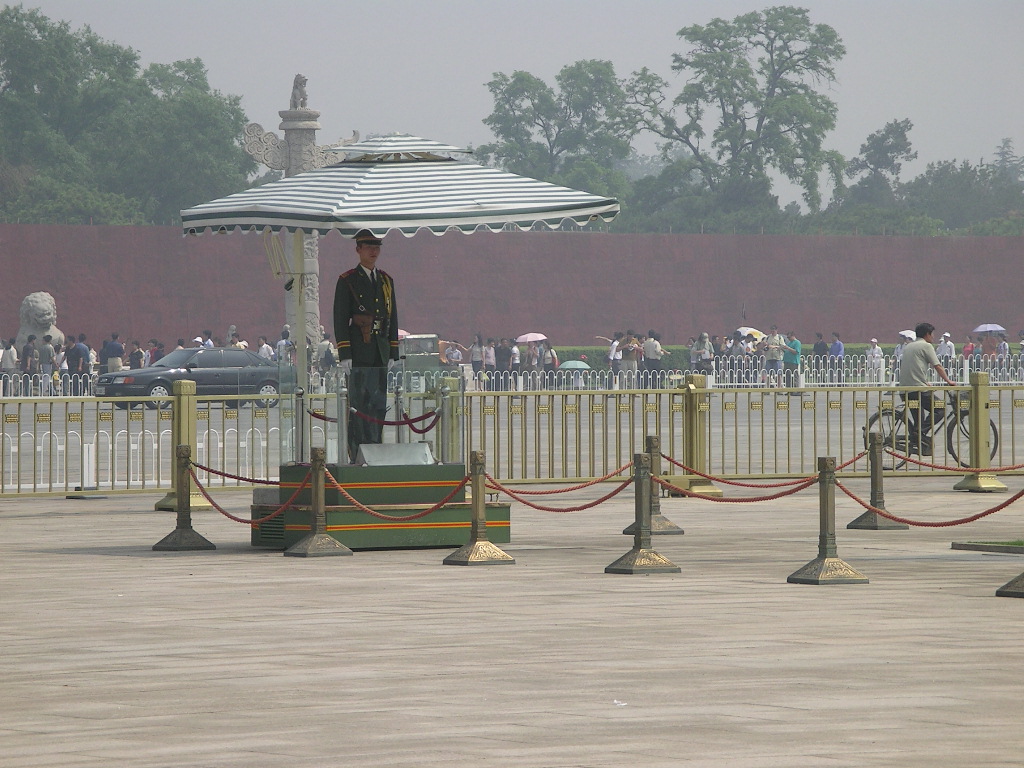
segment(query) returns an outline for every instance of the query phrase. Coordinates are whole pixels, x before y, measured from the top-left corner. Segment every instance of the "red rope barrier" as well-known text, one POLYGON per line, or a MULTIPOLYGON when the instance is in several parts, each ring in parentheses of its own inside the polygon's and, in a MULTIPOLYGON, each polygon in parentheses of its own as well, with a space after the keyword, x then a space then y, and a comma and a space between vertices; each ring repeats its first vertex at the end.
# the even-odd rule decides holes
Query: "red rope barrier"
POLYGON ((570 508, 554 508, 537 505, 522 497, 514 491, 503 486, 487 473, 485 477, 489 481, 485 487, 505 493, 513 499, 531 508, 542 511, 558 513, 567 513, 581 511, 594 507, 610 499, 622 491, 633 482, 633 477, 628 478, 611 492, 593 502, 570 508))
POLYGON ((709 501, 729 503, 748 503, 772 500, 794 494, 807 488, 816 483, 818 479, 817 475, 801 481, 802 484, 778 493, 766 496, 746 498, 724 498, 697 493, 676 486, 656 476, 652 476, 652 480, 659 485, 672 491, 678 492, 689 497, 704 499, 709 501))
POLYGON ((552 495, 570 492, 592 486, 605 481, 619 474, 632 466, 632 462, 630 462, 602 477, 576 485, 558 489, 544 490, 528 490, 514 489, 515 493, 522 495, 552 495))
POLYGON ((899 454, 886 447, 885 452, 897 459, 917 465, 929 468, 942 470, 957 473, 972 473, 976 474, 983 473, 997 473, 1011 471, 1024 468, 1024 464, 982 468, 972 467, 954 467, 936 464, 918 459, 915 459, 910 456, 899 454))
POLYGON ((246 524, 253 528, 257 528, 261 524, 277 517, 290 508, 303 489, 308 486, 312 473, 308 473, 303 481, 292 495, 279 509, 267 516, 254 520, 247 520, 231 514, 218 505, 212 498, 196 476, 194 469, 190 465, 189 472, 199 491, 215 510, 233 521, 246 524))
POLYGON ((380 425, 389 426, 403 426, 417 424, 437 415, 439 419, 439 414, 435 411, 431 411, 415 418, 408 418, 397 420, 382 420, 361 412, 353 408, 349 410, 358 417, 368 422, 380 425))
MULTIPOLYGON (((435 428, 439 422, 441 416, 440 412, 434 411, 433 413, 435 417, 430 424, 421 428, 416 426, 412 421, 408 422, 409 429, 418 434, 425 434, 435 428)), ((403 414, 407 420, 412 419, 407 412, 403 414)))
POLYGON ((235 475, 208 467, 194 462, 192 462, 192 466, 207 473, 227 478, 246 482, 254 484, 279 486, 279 481, 266 480, 251 478, 235 475))
POLYGON ((357 508, 366 513, 378 518, 395 522, 405 522, 424 517, 438 510, 453 499, 457 494, 470 480, 469 476, 464 477, 460 483, 454 488, 450 494, 427 510, 407 516, 389 516, 378 512, 364 505, 349 494, 345 488, 339 484, 330 472, 325 472, 333 487, 337 490, 357 508))
POLYGON ((837 480, 835 485, 852 499, 866 509, 892 521, 912 526, 937 528, 954 526, 972 522, 1000 511, 1024 496, 1024 489, 1000 504, 977 514, 955 520, 938 522, 918 521, 900 517, 872 505, 862 500, 837 480))
MULTIPOLYGON (((769 488, 795 486, 805 482, 809 478, 803 478, 790 481, 784 481, 776 483, 767 483, 763 484, 751 483, 726 479, 703 473, 693 468, 687 466, 662 453, 661 456, 675 466, 684 470, 689 474, 693 474, 709 480, 729 485, 756 488, 769 488)), ((812 478, 817 479, 816 474, 812 478)))
MULTIPOLYGON (((440 418, 440 412, 432 411, 419 417, 413 418, 407 413, 403 413, 404 419, 399 421, 391 421, 375 419, 376 418, 361 413, 355 409, 351 409, 351 412, 364 419, 373 423, 390 426, 400 426, 405 425, 409 426, 411 430, 418 434, 425 434, 435 428, 440 418), (432 416, 434 417, 433 421, 428 425, 421 429, 415 425, 423 421, 432 416)), ((331 423, 337 423, 337 418, 317 413, 311 410, 307 410, 307 413, 314 418, 331 423)))

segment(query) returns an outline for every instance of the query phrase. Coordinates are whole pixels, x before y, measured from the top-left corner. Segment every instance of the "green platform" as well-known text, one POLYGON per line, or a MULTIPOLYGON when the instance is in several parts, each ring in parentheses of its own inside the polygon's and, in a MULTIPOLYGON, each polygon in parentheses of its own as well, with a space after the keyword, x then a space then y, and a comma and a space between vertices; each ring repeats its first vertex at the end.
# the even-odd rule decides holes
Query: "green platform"
MULTIPOLYGON (((326 470, 360 503, 373 507, 377 505, 432 505, 448 496, 467 474, 464 464, 405 465, 399 466, 364 466, 327 464, 326 470)), ((308 466, 289 464, 280 467, 280 503, 287 502, 309 472, 308 466)), ((325 505, 330 506, 350 506, 351 502, 339 493, 328 479, 325 484, 325 505)), ((299 496, 297 503, 310 505, 310 492, 307 487, 299 496)), ((451 502, 465 502, 467 496, 464 488, 452 498, 451 502)))
MULTIPOLYGON (((471 503, 451 503, 429 515, 411 520, 388 520, 379 518, 354 507, 326 507, 326 532, 352 550, 445 547, 458 547, 470 542, 471 503)), ((311 514, 308 505, 291 509, 251 531, 252 546, 286 550, 309 533, 311 514)), ((497 544, 508 543, 510 539, 510 503, 486 503, 485 508, 488 539, 497 544)), ((403 518, 423 511, 433 505, 373 505, 374 511, 390 517, 403 518)), ((251 508, 252 520, 264 517, 277 510, 275 506, 254 504, 251 508)))
MULTIPOLYGON (((470 541, 471 507, 464 487, 443 507, 425 516, 404 520, 431 507, 448 496, 467 474, 463 464, 438 465, 380 466, 327 465, 327 470, 356 500, 389 519, 378 517, 353 506, 327 479, 325 486, 325 511, 327 532, 351 550, 444 547, 461 547, 470 541)), ((293 508, 252 530, 251 541, 253 546, 285 550, 310 533, 310 488, 305 488, 299 495, 293 508)), ((485 505, 488 539, 497 544, 510 542, 510 503, 489 503, 485 505)), ((279 505, 290 499, 308 473, 308 466, 289 464, 280 467, 279 505)), ((279 509, 276 505, 252 504, 251 511, 253 521, 266 516, 279 509)))

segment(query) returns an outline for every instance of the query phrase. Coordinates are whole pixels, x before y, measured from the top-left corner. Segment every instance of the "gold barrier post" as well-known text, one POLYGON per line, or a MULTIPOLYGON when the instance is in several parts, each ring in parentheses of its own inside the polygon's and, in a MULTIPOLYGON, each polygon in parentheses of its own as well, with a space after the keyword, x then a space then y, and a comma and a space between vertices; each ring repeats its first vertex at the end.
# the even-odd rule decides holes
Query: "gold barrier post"
MULTIPOLYGON (((662 454, 660 436, 648 435, 645 439, 645 449, 650 458, 651 474, 651 535, 659 535, 684 534, 684 530, 662 514, 660 505, 661 487, 654 482, 654 477, 660 477, 662 472, 662 454)), ((635 535, 637 523, 634 521, 622 531, 623 535, 635 535)))
MULTIPOLYGON (((171 444, 176 446, 187 445, 190 449, 190 456, 195 454, 197 446, 196 405, 196 385, 194 381, 173 381, 172 386, 173 399, 172 415, 171 444)), ((177 503, 178 489, 178 473, 174 472, 172 490, 153 506, 156 511, 175 511, 178 507, 177 503)), ((190 508, 210 508, 210 503, 187 482, 186 487, 190 496, 189 502, 190 508)))
MULTIPOLYGON (((216 546, 192 529, 190 496, 191 478, 189 471, 191 460, 191 447, 186 444, 178 444, 176 448, 176 465, 175 469, 176 487, 181 492, 176 496, 177 510, 176 528, 151 548, 155 551, 172 551, 215 550, 216 546)), ((192 384, 194 389, 194 382, 187 382, 192 384)))
POLYGON ((301 557, 340 556, 351 556, 354 552, 326 532, 325 495, 325 476, 326 448, 314 446, 311 450, 311 516, 312 520, 310 533, 283 552, 284 556, 301 557))
POLYGON ((514 559, 488 540, 486 529, 485 485, 484 481, 485 467, 485 454, 481 451, 472 451, 470 459, 471 495, 472 513, 470 542, 443 559, 443 564, 465 566, 515 564, 514 559))
POLYGON ((837 556, 835 528, 835 473, 836 461, 835 457, 818 457, 819 483, 819 544, 818 557, 787 577, 788 583, 822 585, 847 584, 867 584, 868 579, 837 556))
MULTIPOLYGON (((710 397, 706 392, 708 377, 704 374, 688 374, 685 379, 684 387, 684 433, 683 437, 684 463, 697 470, 706 471, 709 453, 707 441, 708 429, 708 412, 710 408, 710 397)), ((666 478, 675 485, 700 494, 719 497, 723 496, 722 490, 705 478, 693 475, 687 475, 681 478, 673 477, 666 478)))
POLYGON ((618 574, 679 573, 682 569, 651 548, 651 510, 652 488, 650 455, 638 452, 634 457, 634 477, 636 526, 633 549, 605 568, 605 573, 618 574))
MULTIPOLYGON (((970 467, 985 469, 991 466, 990 396, 988 372, 975 371, 970 374, 970 407, 968 418, 970 467)), ((954 485, 954 489, 975 492, 1007 492, 1007 486, 997 479, 995 474, 990 472, 968 473, 962 480, 954 485)), ((959 414, 953 414, 953 418, 957 418, 959 414)))
MULTIPOLYGON (((885 509, 883 487, 883 467, 882 463, 883 449, 883 442, 882 435, 878 432, 869 432, 868 437, 868 453, 871 485, 870 492, 870 505, 878 509, 885 509)), ((872 510, 868 510, 847 525, 847 529, 880 530, 904 530, 909 529, 909 525, 897 522, 881 516, 872 510)))

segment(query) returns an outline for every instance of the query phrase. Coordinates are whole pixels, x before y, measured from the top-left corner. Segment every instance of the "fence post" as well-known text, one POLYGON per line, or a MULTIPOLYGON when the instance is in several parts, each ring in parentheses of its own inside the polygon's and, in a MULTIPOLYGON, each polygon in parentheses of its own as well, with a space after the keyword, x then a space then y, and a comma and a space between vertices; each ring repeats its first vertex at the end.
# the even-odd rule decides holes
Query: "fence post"
MULTIPOLYGON (((971 467, 984 469, 991 466, 990 392, 989 385, 989 373, 980 371, 975 371, 970 374, 970 409, 968 417, 969 442, 969 462, 971 467)), ((965 490, 975 492, 1007 492, 1007 486, 997 479, 995 474, 990 472, 968 473, 962 480, 954 485, 954 490, 965 490)))
MULTIPOLYGON (((684 412, 684 459, 686 464, 697 470, 706 471, 709 465, 708 434, 708 414, 710 407, 710 396, 700 390, 706 390, 708 385, 707 375, 702 374, 688 374, 685 379, 684 412)), ((723 492, 710 481, 699 476, 688 476, 684 483, 674 483, 699 494, 719 497, 723 496, 723 492)))
POLYGON ((605 568, 605 573, 620 574, 678 573, 682 570, 669 560, 651 548, 651 511, 652 485, 650 467, 650 455, 638 452, 634 457, 635 521, 634 548, 605 568))
MULTIPOLYGON (((662 456, 660 436, 648 435, 645 439, 645 451, 650 456, 651 476, 651 535, 683 534, 684 530, 663 515, 660 508, 661 487, 654 482, 654 477, 660 477, 662 472, 662 456)), ((636 520, 623 530, 623 535, 634 535, 636 531, 636 520)))
POLYGON ((295 398, 293 410, 294 416, 294 426, 295 432, 293 461, 304 464, 308 459, 307 423, 306 413, 305 392, 302 387, 296 387, 294 394, 295 398))
POLYGON ((787 578, 788 583, 821 585, 844 584, 867 584, 868 579, 837 556, 835 528, 835 473, 836 461, 835 457, 818 457, 819 482, 819 542, 818 557, 808 563, 787 578))
MULTIPOLYGON (((177 444, 176 449, 176 462, 175 467, 176 487, 179 491, 176 498, 176 508, 177 516, 175 529, 151 548, 155 551, 173 551, 214 550, 216 546, 198 533, 192 528, 190 499, 191 477, 189 472, 191 460, 191 447, 186 444, 177 444)), ((194 389, 194 382, 187 382, 192 384, 194 389)))
MULTIPOLYGON (((871 486, 870 495, 870 505, 878 509, 885 509, 883 487, 883 468, 882 464, 883 448, 882 435, 878 432, 869 432, 868 437, 868 454, 871 486)), ((872 510, 868 510, 847 525, 847 529, 880 530, 904 530, 909 529, 909 525, 897 522, 881 516, 872 510)))
MULTIPOLYGON (((196 385, 194 381, 183 380, 172 382, 172 409, 171 444, 175 446, 187 445, 190 450, 190 457, 197 454, 196 385)), ((153 506, 156 511, 177 511, 178 482, 179 474, 175 471, 172 478, 172 489, 165 496, 153 506)), ((186 487, 190 495, 189 502, 191 508, 210 508, 210 503, 187 482, 186 487)))
POLYGON ((443 565, 487 565, 516 564, 514 559, 488 540, 486 529, 485 485, 484 481, 485 467, 485 454, 481 451, 472 451, 470 459, 471 505, 472 509, 471 528, 471 539, 469 543, 444 558, 443 565))
POLYGON ((351 556, 354 552, 327 533, 325 507, 325 474, 326 450, 322 447, 313 447, 311 451, 311 484, 310 488, 311 506, 311 532, 283 552, 284 556, 303 557, 328 556, 351 556))

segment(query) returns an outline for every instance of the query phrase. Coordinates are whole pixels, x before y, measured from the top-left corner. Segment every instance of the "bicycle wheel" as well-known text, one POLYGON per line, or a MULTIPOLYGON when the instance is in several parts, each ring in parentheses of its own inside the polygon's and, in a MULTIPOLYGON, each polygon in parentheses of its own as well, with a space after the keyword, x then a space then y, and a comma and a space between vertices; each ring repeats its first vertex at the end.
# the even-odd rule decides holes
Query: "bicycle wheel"
MULTIPOLYGON (((960 452, 966 453, 969 459, 970 434, 969 429, 969 414, 965 411, 961 411, 957 414, 955 426, 947 424, 946 428, 947 440, 947 449, 950 456, 958 466, 966 467, 970 466, 969 461, 961 461, 960 452)), ((990 419, 990 435, 991 447, 990 460, 995 458, 999 445, 999 433, 994 420, 990 419)))
POLYGON ((903 459, 899 459, 888 453, 885 448, 906 456, 909 445, 906 422, 904 411, 886 409, 880 411, 872 416, 864 428, 864 444, 867 449, 869 439, 868 435, 872 432, 879 432, 882 436, 882 444, 883 448, 881 460, 883 470, 894 470, 902 468, 907 462, 903 459))

